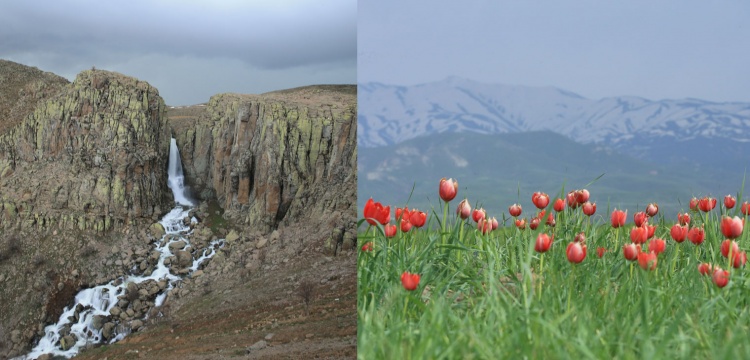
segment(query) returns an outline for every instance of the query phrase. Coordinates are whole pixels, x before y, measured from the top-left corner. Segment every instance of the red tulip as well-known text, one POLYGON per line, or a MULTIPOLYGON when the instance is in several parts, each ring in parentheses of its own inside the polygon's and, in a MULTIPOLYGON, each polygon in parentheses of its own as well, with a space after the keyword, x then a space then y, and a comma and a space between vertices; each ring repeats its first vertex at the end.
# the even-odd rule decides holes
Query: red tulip
POLYGON ((557 199, 556 199, 553 205, 553 209, 557 212, 563 211, 565 205, 564 200, 563 200, 559 198, 557 199))
POLYGON ((493 216, 490 220, 491 228, 493 230, 497 229, 499 225, 497 219, 494 217, 493 216))
POLYGON ((531 219, 529 223, 529 228, 532 230, 536 230, 540 224, 541 220, 539 219, 541 218, 535 217, 531 219))
POLYGON ((690 201, 689 206, 690 210, 693 211, 697 211, 699 201, 697 198, 693 197, 690 201))
POLYGON ((413 225, 412 224, 408 219, 402 219, 400 223, 400 227, 402 232, 406 233, 410 231, 413 225))
POLYGON ((572 263, 580 263, 585 259, 586 255, 586 245, 584 245, 579 242, 570 242, 566 249, 566 253, 568 260, 572 263))
POLYGON ((577 234, 576 235, 574 238, 574 242, 584 244, 586 240, 586 236, 584 232, 581 232, 577 234))
POLYGON ((481 219, 477 224, 477 229, 483 233, 481 234, 487 234, 492 231, 492 223, 490 219, 481 219))
POLYGON ((698 265, 698 270, 701 275, 707 275, 712 274, 713 270, 713 268, 712 264, 708 263, 702 263, 698 265))
POLYGON ((636 212, 634 215, 634 222, 636 227, 640 227, 647 223, 648 219, 647 214, 644 212, 636 212))
POLYGON ((397 232, 397 228, 396 225, 390 224, 386 224, 384 227, 384 231, 386 238, 391 238, 395 236, 397 232))
POLYGON ((726 209, 731 209, 735 206, 736 202, 736 199, 731 195, 726 195, 724 199, 724 205, 726 209))
POLYGON ((517 219, 515 222, 516 227, 521 230, 524 230, 526 227, 526 219, 517 219))
POLYGON ((618 228, 624 226, 627 216, 627 210, 625 211, 615 209, 612 213, 611 216, 611 223, 613 228, 618 228))
POLYGON ((740 209, 742 214, 746 215, 750 215, 750 203, 746 201, 744 202, 743 202, 740 209))
POLYGON ((648 229, 644 227, 633 227, 631 230, 630 235, 631 241, 636 244, 644 244, 648 238, 648 229))
POLYGON ((646 208, 646 214, 650 217, 654 217, 658 212, 658 204, 654 203, 650 203, 646 208))
POLYGON ((486 217, 486 213, 484 209, 482 208, 478 209, 475 209, 472 213, 472 218, 475 222, 479 223, 480 221, 486 217))
POLYGON ((396 220, 404 219, 408 220, 410 217, 410 212, 408 208, 409 207, 399 208, 397 206, 395 213, 396 220))
POLYGON ((456 209, 456 213, 460 216, 460 218, 464 220, 468 218, 471 214, 471 206, 466 198, 459 203, 459 204, 456 209))
POLYGON ((634 243, 630 243, 623 246, 623 254, 626 259, 630 261, 634 261, 638 258, 638 254, 641 252, 641 248, 637 245, 634 243))
POLYGON ((729 272, 718 267, 714 269, 712 279, 715 284, 720 288, 724 287, 728 284, 729 280, 729 272))
POLYGON ((556 223, 556 221, 554 213, 550 213, 547 218, 546 223, 548 226, 555 227, 556 223))
POLYGON ((445 178, 441 178, 439 185, 439 195, 443 201, 448 202, 452 200, 456 197, 458 189, 458 182, 452 179, 453 178, 446 180, 445 178))
POLYGON ((539 209, 544 209, 548 205, 550 200, 548 195, 546 193, 540 192, 535 192, 532 196, 532 203, 539 209))
POLYGON ((375 225, 379 223, 383 225, 387 224, 390 220, 390 206, 385 207, 384 208, 380 202, 374 202, 371 197, 366 203, 364 207, 364 216, 367 221, 370 225, 375 225))
POLYGON ((536 217, 541 218, 539 219, 543 218, 546 213, 546 210, 542 210, 537 213, 536 217))
POLYGON ((361 250, 364 252, 372 252, 373 250, 373 243, 371 242, 367 242, 362 246, 361 250))
POLYGON ((699 245, 704 241, 705 237, 705 232, 702 226, 701 228, 694 227, 689 230, 687 235, 689 240, 696 245, 699 245))
POLYGON ((684 225, 676 224, 672 226, 670 233, 672 237, 676 242, 680 243, 684 241, 687 236, 688 230, 688 226, 684 225))
POLYGON ((641 267, 645 270, 655 270, 657 265, 657 254, 652 251, 648 252, 642 252, 638 254, 638 262, 641 267))
POLYGON ((663 239, 659 238, 655 238, 655 239, 650 240, 648 244, 648 250, 655 253, 657 255, 665 251, 666 243, 663 239))
POLYGON ((554 236, 550 237, 549 235, 542 233, 540 233, 537 237, 535 245, 535 251, 542 253, 548 251, 553 241, 554 237, 554 236))
POLYGON ((734 241, 727 239, 722 242, 720 250, 723 257, 728 258, 730 250, 731 250, 732 254, 736 254, 740 251, 738 243, 734 241))
POLYGON ((511 216, 516 217, 520 216, 522 212, 522 208, 521 205, 517 204, 514 204, 509 207, 509 212, 511 216))
POLYGON ((583 213, 588 216, 592 216, 596 211, 596 203, 586 202, 583 205, 583 213))
POLYGON ((415 209, 410 213, 409 222, 411 223, 418 228, 420 228, 425 225, 426 221, 427 214, 423 212, 416 209, 415 209))
POLYGON ((406 290, 411 291, 415 290, 418 286, 420 279, 420 275, 418 274, 412 274, 407 271, 405 271, 401 276, 402 285, 406 290))
POLYGON ((706 212, 710 211, 715 208, 717 200, 715 198, 705 197, 701 199, 700 198, 698 205, 698 207, 701 211, 706 212))
POLYGON ((734 239, 740 236, 742 233, 744 225, 744 220, 736 216, 732 218, 724 215, 721 222, 721 228, 722 234, 726 237, 730 239, 734 239))
POLYGON ((607 249, 603 247, 598 247, 597 250, 597 256, 600 258, 602 258, 605 252, 607 252, 607 249))
POLYGON ((747 261, 747 257, 746 252, 742 251, 737 253, 733 253, 732 258, 733 256, 732 266, 735 268, 739 268, 743 266, 744 266, 747 261))
POLYGON ((681 225, 687 225, 690 223, 691 219, 689 214, 687 213, 681 213, 683 214, 678 213, 678 220, 681 225))
POLYGON ((655 235, 656 227, 656 225, 644 225, 648 232, 647 238, 650 239, 655 235))
POLYGON ((582 204, 588 201, 590 196, 589 191, 585 189, 581 189, 583 190, 576 190, 575 194, 576 196, 576 200, 578 204, 582 204))
POLYGON ((575 192, 576 191, 570 191, 566 196, 566 201, 569 208, 573 208, 574 209, 578 207, 579 205, 575 192))

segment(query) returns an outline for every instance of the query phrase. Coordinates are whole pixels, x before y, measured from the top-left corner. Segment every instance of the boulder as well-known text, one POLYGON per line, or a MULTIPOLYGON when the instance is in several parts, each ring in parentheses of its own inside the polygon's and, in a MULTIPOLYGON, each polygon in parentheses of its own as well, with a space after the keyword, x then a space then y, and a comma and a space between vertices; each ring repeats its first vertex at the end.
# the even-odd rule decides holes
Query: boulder
POLYGON ((162 224, 161 224, 157 222, 152 224, 149 228, 149 230, 154 237, 158 239, 162 237, 165 233, 165 230, 162 224))

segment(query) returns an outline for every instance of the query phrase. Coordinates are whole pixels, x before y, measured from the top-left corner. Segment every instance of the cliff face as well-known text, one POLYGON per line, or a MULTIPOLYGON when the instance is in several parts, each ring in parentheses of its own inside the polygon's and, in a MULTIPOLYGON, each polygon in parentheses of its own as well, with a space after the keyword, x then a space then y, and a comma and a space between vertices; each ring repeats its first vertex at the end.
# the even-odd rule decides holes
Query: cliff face
POLYGON ((37 104, 58 93, 69 82, 64 78, 49 72, 45 72, 35 68, 9 61, 0 59, 0 134, 4 133, 9 129, 18 124, 32 111, 37 104))
POLYGON ((267 232, 281 225, 308 218, 329 219, 332 225, 345 223, 335 218, 343 214, 355 216, 356 188, 356 87, 352 86, 315 86, 257 95, 220 94, 212 97, 206 107, 193 109, 192 115, 186 115, 184 110, 176 110, 169 120, 180 148, 187 180, 195 187, 203 198, 215 196, 226 212, 226 216, 257 231, 267 232))
POLYGON ((26 229, 32 227, 43 229, 59 227, 101 231, 108 230, 115 224, 127 223, 136 218, 156 216, 170 205, 171 193, 166 185, 166 170, 170 137, 165 120, 165 106, 156 89, 144 82, 112 72, 94 70, 81 72, 72 84, 66 86, 56 95, 38 104, 21 123, 0 136, 0 183, 3 189, 0 206, 0 227, 7 229, 26 229))

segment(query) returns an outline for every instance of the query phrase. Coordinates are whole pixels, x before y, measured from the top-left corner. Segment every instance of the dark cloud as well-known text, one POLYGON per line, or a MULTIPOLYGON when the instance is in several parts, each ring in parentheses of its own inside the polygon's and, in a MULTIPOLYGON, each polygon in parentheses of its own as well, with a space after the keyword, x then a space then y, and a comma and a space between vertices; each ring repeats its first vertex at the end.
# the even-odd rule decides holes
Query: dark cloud
MULTIPOLYGON (((208 84, 230 72, 261 74, 290 71, 301 76, 299 85, 305 85, 304 78, 326 82, 318 76, 324 68, 334 81, 356 82, 357 4, 355 0, 311 1, 143 1, 34 1, 0 1, 0 57, 32 65, 69 77, 83 69, 95 66, 121 72, 131 68, 144 73, 152 73, 145 61, 153 61, 152 66, 173 74, 175 68, 204 72, 182 74, 187 78, 203 78, 208 84), (210 64, 215 63, 225 67, 211 69, 210 64)), ((274 90, 279 87, 261 88, 257 85, 247 87, 258 92, 274 90)), ((189 100, 186 94, 174 97, 177 104, 189 100)))

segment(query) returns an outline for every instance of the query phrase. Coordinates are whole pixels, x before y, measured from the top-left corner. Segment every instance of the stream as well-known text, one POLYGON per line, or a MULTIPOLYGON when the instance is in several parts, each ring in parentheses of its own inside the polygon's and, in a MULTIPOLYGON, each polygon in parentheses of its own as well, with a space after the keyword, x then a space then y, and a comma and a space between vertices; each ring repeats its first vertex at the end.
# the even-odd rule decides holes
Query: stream
MULTIPOLYGON (((184 185, 184 178, 178 150, 175 139, 171 139, 168 169, 168 186, 172 191, 177 205, 159 221, 165 230, 165 235, 159 240, 153 243, 154 249, 160 253, 157 263, 149 275, 129 275, 114 280, 106 284, 82 290, 75 297, 73 305, 65 308, 57 323, 46 326, 44 330, 45 334, 27 355, 15 358, 15 360, 30 360, 46 354, 69 358, 75 356, 81 349, 94 344, 113 343, 122 339, 131 332, 130 326, 137 320, 144 324, 151 310, 141 319, 126 321, 112 313, 120 301, 128 295, 128 286, 132 287, 139 284, 151 284, 148 299, 153 298, 153 305, 147 300, 146 305, 152 308, 161 306, 166 298, 167 294, 180 280, 196 271, 203 262, 215 255, 217 250, 225 245, 223 239, 211 241, 209 245, 188 268, 187 274, 180 275, 173 273, 165 262, 169 258, 175 259, 176 252, 183 249, 191 251, 190 238, 192 231, 189 225, 184 224, 183 219, 189 216, 193 204, 187 196, 184 185), (109 331, 109 339, 103 335, 105 331, 109 331), (116 325, 106 324, 102 325, 103 320, 116 325)), ((196 217, 191 217, 191 223, 197 223, 196 217)))

